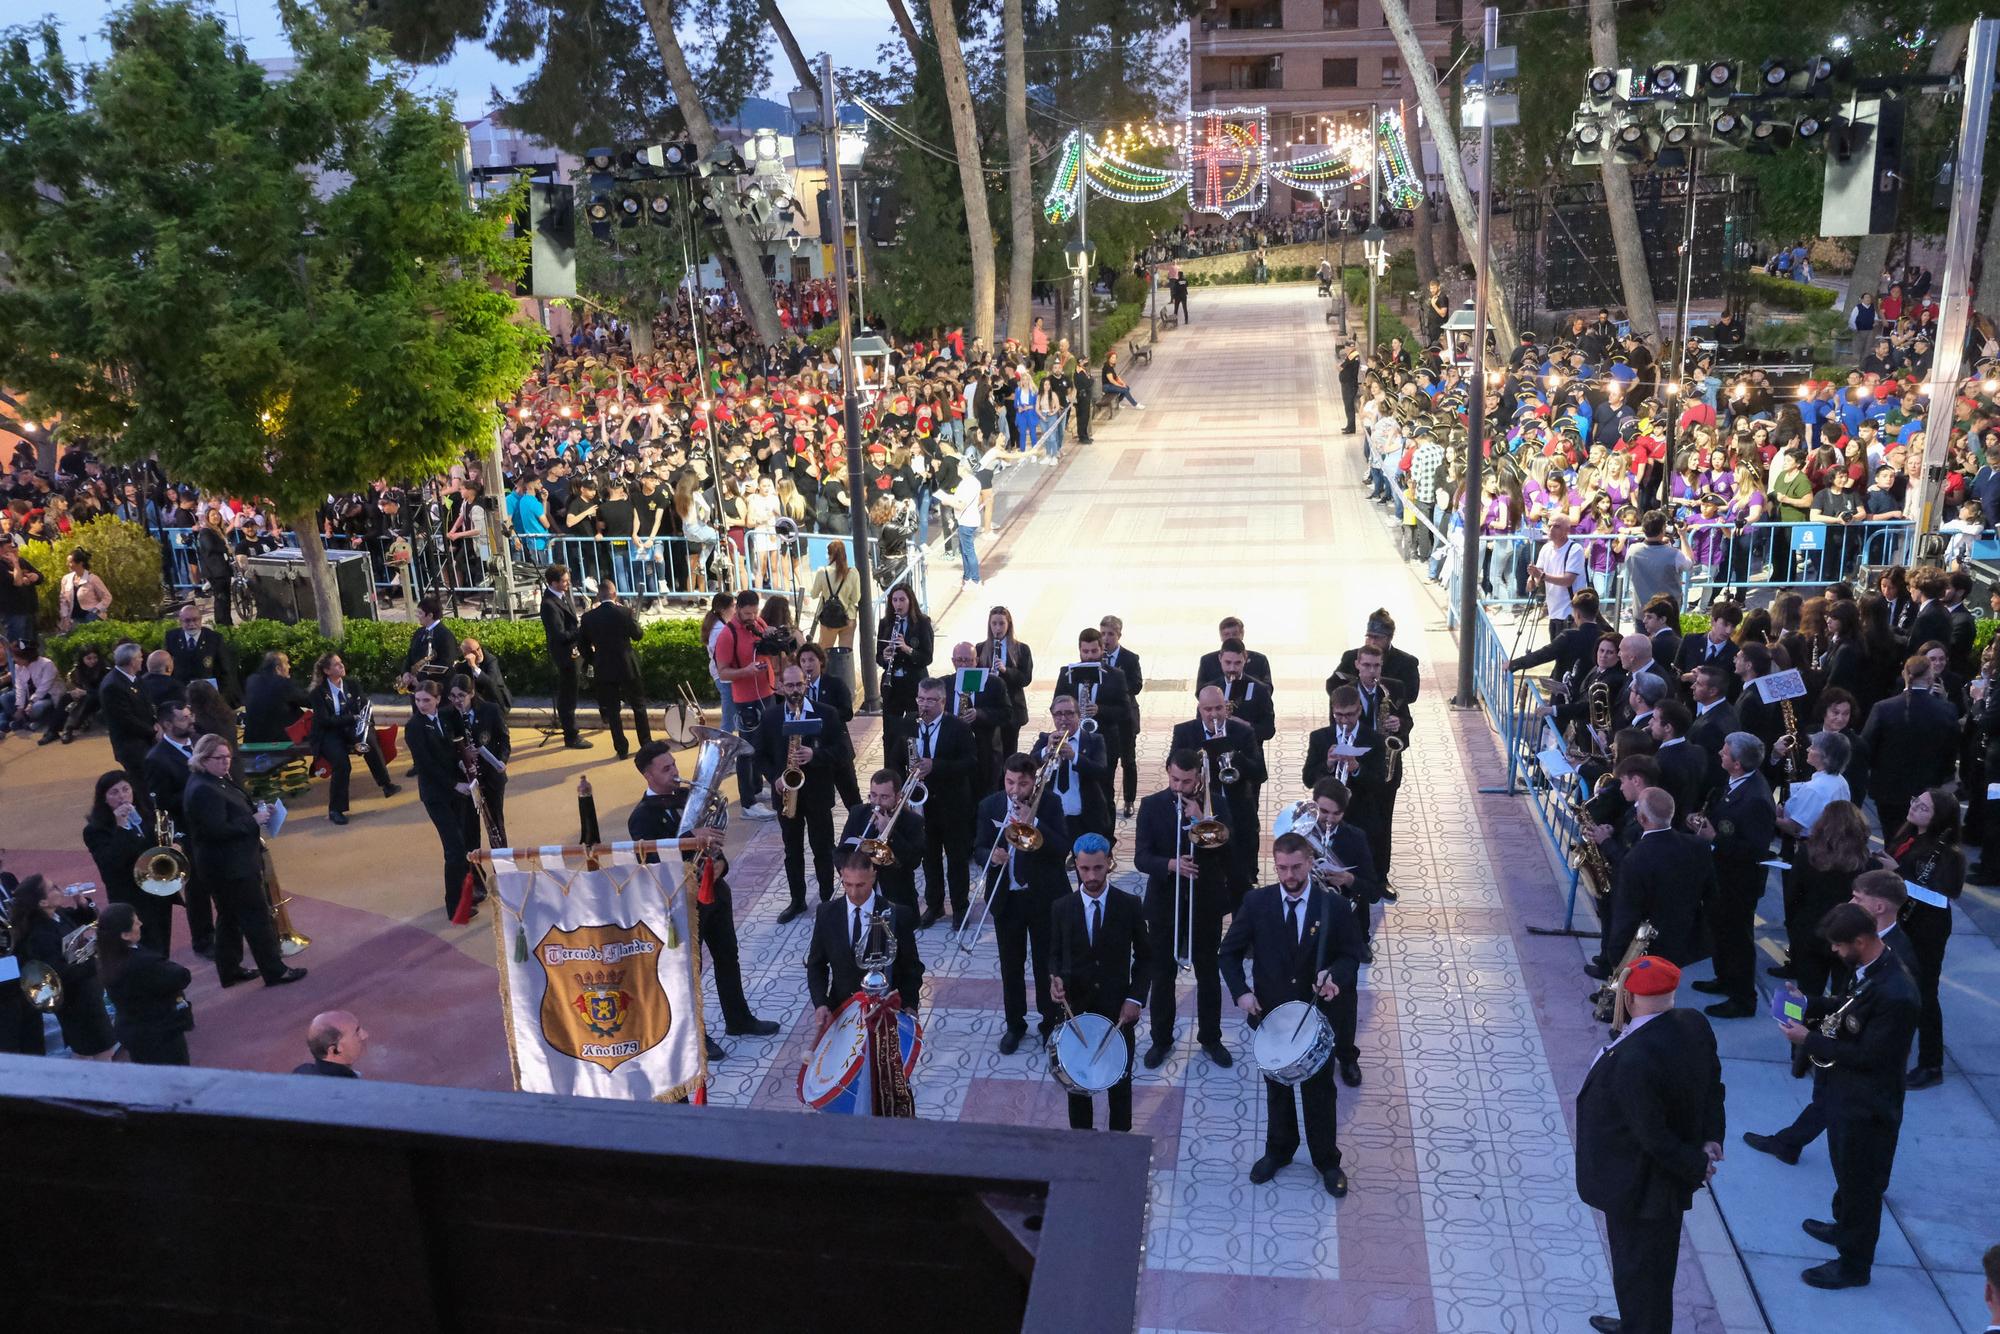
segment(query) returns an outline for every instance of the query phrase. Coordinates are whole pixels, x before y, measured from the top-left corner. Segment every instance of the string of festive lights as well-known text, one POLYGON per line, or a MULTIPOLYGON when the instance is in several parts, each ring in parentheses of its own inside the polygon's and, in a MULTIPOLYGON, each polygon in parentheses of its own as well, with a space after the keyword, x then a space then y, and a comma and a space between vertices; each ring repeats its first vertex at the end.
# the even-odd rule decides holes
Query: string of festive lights
POLYGON ((1385 111, 1379 115, 1377 126, 1377 144, 1381 167, 1381 199, 1391 208, 1402 210, 1413 209, 1424 197, 1424 191, 1414 168, 1400 113, 1395 111, 1385 111))

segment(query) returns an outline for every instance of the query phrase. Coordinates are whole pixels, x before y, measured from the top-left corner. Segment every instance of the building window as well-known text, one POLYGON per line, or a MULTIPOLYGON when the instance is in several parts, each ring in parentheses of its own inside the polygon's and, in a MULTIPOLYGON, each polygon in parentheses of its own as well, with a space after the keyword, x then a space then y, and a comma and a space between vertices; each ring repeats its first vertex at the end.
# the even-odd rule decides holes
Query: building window
POLYGON ((1435 18, 1438 23, 1460 23, 1463 16, 1462 0, 1436 0, 1435 18))
POLYGON ((1322 87, 1327 88, 1353 88, 1358 86, 1358 60, 1354 58, 1330 58, 1323 60, 1322 87))
POLYGON ((1356 29, 1359 25, 1359 0, 1323 0, 1323 26, 1328 29, 1356 29))
POLYGON ((1394 89, 1401 88, 1403 84, 1403 67, 1398 57, 1384 57, 1381 66, 1381 86, 1386 89, 1394 89))

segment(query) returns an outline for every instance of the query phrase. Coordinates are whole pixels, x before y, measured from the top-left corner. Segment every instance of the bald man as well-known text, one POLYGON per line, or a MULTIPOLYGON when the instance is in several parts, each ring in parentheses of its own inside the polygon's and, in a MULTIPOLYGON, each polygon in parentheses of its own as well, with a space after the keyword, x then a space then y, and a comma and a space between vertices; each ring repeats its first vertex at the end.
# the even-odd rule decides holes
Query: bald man
POLYGON ((975 645, 960 641, 951 650, 952 691, 945 710, 955 714, 972 729, 977 759, 974 777, 975 797, 982 798, 999 788, 1001 762, 1000 739, 1012 715, 1012 704, 1007 688, 997 672, 990 672, 981 690, 970 697, 957 689, 956 673, 961 669, 978 667, 975 645))
POLYGON ((1697 906, 1716 892, 1714 857, 1708 845, 1693 834, 1674 828, 1675 808, 1673 796, 1657 786, 1642 789, 1635 803, 1641 835, 1619 862, 1611 899, 1611 917, 1604 941, 1604 966, 1593 965, 1585 971, 1601 981, 1622 958, 1641 922, 1650 922, 1657 934, 1651 951, 1681 967, 1705 956, 1700 946, 1697 906))
POLYGON ((327 1011, 314 1016, 308 1027, 308 1047, 313 1059, 294 1068, 293 1073, 341 1078, 359 1078, 356 1067, 366 1054, 369 1036, 356 1017, 348 1011, 327 1011))
POLYGON ((1229 846, 1229 908, 1231 912, 1258 879, 1258 793, 1267 776, 1262 749, 1253 727, 1242 718, 1231 716, 1222 686, 1211 682, 1197 692, 1197 718, 1174 725, 1168 752, 1186 749, 1207 752, 1216 802, 1229 802, 1234 829, 1250 832, 1247 837, 1233 838, 1229 846), (1224 782, 1225 760, 1238 779, 1233 783, 1224 782))

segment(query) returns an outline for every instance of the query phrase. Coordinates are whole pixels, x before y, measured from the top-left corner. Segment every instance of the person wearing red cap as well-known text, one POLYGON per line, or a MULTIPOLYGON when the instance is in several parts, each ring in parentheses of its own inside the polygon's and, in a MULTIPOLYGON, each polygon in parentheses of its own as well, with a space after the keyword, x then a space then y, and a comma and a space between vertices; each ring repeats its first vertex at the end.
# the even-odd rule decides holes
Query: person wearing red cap
POLYGON ((1598 1052, 1577 1095, 1575 1176, 1580 1200, 1604 1213, 1618 1316, 1593 1315, 1588 1323, 1601 1334, 1668 1334, 1673 1324, 1672 1298, 1683 1215, 1723 1158, 1724 1089, 1713 1029, 1701 1014, 1673 1006, 1681 970, 1667 958, 1648 954, 1635 959, 1623 978, 1631 1018, 1620 1035, 1598 1052))

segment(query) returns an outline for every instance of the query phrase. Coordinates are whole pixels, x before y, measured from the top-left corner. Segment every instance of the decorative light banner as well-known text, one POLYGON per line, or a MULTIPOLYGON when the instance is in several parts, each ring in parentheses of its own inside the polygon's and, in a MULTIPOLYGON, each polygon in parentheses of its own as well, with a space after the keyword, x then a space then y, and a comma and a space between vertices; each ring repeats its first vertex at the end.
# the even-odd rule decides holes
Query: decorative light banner
MULTIPOLYGON (((1045 217, 1057 225, 1074 218, 1085 181, 1096 195, 1127 203, 1153 203, 1185 189, 1191 211, 1231 216, 1263 207, 1271 182, 1316 195, 1366 182, 1369 168, 1365 129, 1337 137, 1334 142, 1281 161, 1272 156, 1266 108, 1240 107, 1191 115, 1179 140, 1183 162, 1159 166, 1137 163, 1079 130, 1066 137, 1055 176, 1044 202, 1045 217)), ((1388 201, 1393 207, 1409 208, 1421 197, 1398 116, 1388 112, 1376 127, 1377 149, 1388 201)))

